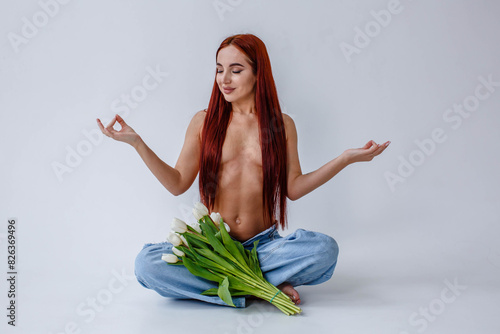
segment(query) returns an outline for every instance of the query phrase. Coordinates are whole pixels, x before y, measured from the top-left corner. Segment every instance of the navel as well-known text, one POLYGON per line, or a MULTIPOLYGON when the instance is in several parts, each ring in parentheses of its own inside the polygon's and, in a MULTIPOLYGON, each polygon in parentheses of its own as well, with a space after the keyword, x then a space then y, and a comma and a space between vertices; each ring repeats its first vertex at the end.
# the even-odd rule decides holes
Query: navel
POLYGON ((239 218, 236 218, 236 223, 238 224, 242 223, 241 222, 239 218))

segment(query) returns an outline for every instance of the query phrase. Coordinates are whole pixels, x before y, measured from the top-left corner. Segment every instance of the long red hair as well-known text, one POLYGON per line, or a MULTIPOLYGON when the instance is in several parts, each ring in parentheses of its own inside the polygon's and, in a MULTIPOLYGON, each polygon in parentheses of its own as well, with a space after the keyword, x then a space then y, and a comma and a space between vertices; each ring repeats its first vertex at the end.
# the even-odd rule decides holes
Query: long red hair
MULTIPOLYGON (((237 48, 246 55, 256 76, 255 99, 255 105, 259 126, 259 136, 261 144, 263 177, 263 203, 265 224, 269 227, 274 223, 278 206, 279 204, 279 224, 283 230, 288 226, 286 211, 287 187, 287 164, 286 136, 282 114, 272 73, 270 60, 264 43, 257 37, 251 34, 238 34, 226 38, 217 49, 216 57, 221 49, 231 45, 237 48)), ((230 117, 231 103, 226 101, 219 88, 215 79, 202 133, 201 154, 199 170, 199 188, 201 200, 211 212, 213 208, 218 187, 219 169, 223 146, 230 117)))

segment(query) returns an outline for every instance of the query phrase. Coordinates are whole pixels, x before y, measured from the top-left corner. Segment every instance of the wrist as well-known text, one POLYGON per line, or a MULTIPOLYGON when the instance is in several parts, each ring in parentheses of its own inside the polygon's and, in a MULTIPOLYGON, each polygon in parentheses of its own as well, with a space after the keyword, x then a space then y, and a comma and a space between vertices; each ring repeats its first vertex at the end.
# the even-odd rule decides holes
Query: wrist
POLYGON ((139 136, 132 145, 136 150, 138 150, 140 146, 144 144, 144 142, 140 136, 139 136))
POLYGON ((339 156, 340 161, 343 166, 343 167, 347 167, 349 165, 353 163, 353 162, 350 157, 346 150, 339 156))

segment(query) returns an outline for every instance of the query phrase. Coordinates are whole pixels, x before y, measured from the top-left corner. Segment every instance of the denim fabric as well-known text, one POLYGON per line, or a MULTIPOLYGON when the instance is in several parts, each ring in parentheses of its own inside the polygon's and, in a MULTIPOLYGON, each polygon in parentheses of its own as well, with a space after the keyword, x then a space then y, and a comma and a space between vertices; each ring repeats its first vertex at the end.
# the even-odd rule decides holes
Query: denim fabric
MULTIPOLYGON (((254 241, 258 239, 257 253, 262 271, 266 280, 276 286, 284 282, 288 282, 293 286, 320 284, 330 279, 336 266, 339 249, 336 241, 331 237, 322 233, 299 229, 283 238, 278 232, 276 223, 274 225, 242 243, 245 249, 252 250, 254 241)), ((211 303, 228 306, 217 296, 206 296, 199 294, 207 289, 219 287, 217 283, 193 275, 182 265, 169 265, 161 259, 163 253, 172 253, 172 244, 168 242, 146 243, 137 256, 135 262, 135 274, 138 281, 141 285, 156 292, 165 297, 184 299, 195 299, 211 303)), ((246 296, 233 297, 233 301, 236 307, 246 307, 246 296)))

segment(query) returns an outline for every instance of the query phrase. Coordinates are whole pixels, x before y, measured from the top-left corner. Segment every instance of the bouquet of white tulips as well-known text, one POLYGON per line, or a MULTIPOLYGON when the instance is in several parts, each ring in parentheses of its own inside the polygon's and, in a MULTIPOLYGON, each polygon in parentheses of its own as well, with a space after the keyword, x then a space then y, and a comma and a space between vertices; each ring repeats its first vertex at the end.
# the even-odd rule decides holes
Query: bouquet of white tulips
POLYGON ((284 313, 290 315, 300 313, 301 309, 284 293, 265 279, 261 270, 257 254, 257 245, 259 240, 254 241, 252 251, 244 248, 241 243, 231 238, 228 232, 230 228, 223 220, 219 213, 212 212, 209 216, 208 209, 199 201, 192 210, 197 222, 195 226, 191 226, 176 218, 172 221, 171 230, 167 240, 173 244, 172 250, 174 254, 163 254, 161 259, 172 265, 183 265, 194 275, 218 283, 219 287, 205 290, 201 295, 218 295, 226 304, 235 307, 231 296, 240 296, 251 295, 269 301, 284 313))

